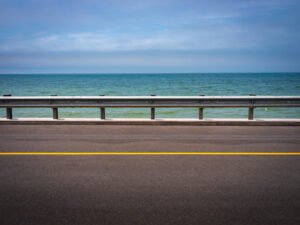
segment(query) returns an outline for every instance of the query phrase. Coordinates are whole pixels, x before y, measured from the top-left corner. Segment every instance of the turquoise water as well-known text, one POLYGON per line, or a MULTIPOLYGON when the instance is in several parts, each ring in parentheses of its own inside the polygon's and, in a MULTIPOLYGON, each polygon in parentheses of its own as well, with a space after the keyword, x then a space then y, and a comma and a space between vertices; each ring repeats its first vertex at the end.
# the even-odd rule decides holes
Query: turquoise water
MULTIPOLYGON (((69 96, 76 95, 85 96, 100 95, 102 94, 110 96, 145 95, 157 94, 155 95, 184 95, 189 96, 202 94, 207 95, 247 95, 251 94, 262 95, 300 95, 300 73, 271 73, 265 74, 255 73, 241 74, 220 73, 216 74, 77 74, 73 75, 69 74, 44 75, 0 75, 0 95, 7 94, 11 94, 15 96, 41 96, 58 95, 69 96)), ((300 109, 294 108, 290 109, 278 108, 264 108, 255 110, 255 116, 259 118, 300 118, 300 109)), ((107 109, 107 118, 149 118, 149 109, 107 109)), ((205 109, 205 117, 212 118, 247 118, 247 109, 205 109)), ((197 109, 157 109, 157 117, 162 118, 197 118, 197 109)), ((80 117, 99 118, 99 109, 60 109, 60 117, 80 117)), ((51 117, 51 109, 14 109, 14 117, 51 117)), ((0 108, 0 116, 4 117, 4 110, 0 108)))

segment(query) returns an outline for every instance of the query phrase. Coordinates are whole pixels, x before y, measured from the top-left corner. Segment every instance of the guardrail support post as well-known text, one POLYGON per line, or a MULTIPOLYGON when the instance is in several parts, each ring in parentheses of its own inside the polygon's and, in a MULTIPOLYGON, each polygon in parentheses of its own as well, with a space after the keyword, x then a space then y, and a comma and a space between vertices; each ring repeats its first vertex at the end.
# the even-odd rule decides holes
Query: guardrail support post
POLYGON ((100 118, 103 120, 107 119, 106 118, 106 114, 105 109, 106 108, 102 107, 100 109, 100 118))
POLYGON ((154 120, 155 118, 155 108, 151 108, 151 120, 154 120))
MULTIPOLYGON (((253 103, 254 105, 254 100, 251 100, 251 105, 253 105, 249 107, 248 110, 248 120, 253 120, 254 118, 254 110, 253 103)), ((249 94, 249 96, 257 96, 254 94, 249 94)))
POLYGON ((198 116, 199 120, 203 120, 204 116, 204 108, 199 108, 199 112, 198 116))
MULTIPOLYGON (((151 108, 151 120, 155 120, 155 108, 151 108)), ((151 94, 151 96, 157 96, 155 94, 151 94)), ((152 101, 151 101, 152 103, 154 102, 152 101)))
POLYGON ((253 120, 254 118, 254 107, 249 107, 248 110, 248 120, 253 120))
MULTIPOLYGON (((204 116, 204 108, 200 107, 198 113, 198 118, 199 120, 203 120, 204 116)), ((204 94, 200 94, 199 96, 206 96, 204 94)))
POLYGON ((58 112, 58 108, 52 108, 53 112, 53 119, 58 119, 59 117, 58 112))
POLYGON ((13 115, 12 108, 6 108, 6 118, 9 119, 13 119, 13 115))
MULTIPOLYGON (((13 118, 13 114, 12 109, 11 107, 7 107, 6 110, 6 118, 8 119, 12 119, 13 118)), ((3 97, 10 97, 13 95, 9 94, 4 94, 3 97)))

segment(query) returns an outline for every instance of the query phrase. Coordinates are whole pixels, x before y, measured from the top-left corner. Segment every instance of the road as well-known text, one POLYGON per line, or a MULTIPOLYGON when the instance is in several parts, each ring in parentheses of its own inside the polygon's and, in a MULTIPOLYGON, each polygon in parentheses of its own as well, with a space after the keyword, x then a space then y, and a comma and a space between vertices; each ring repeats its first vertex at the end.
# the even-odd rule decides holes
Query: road
POLYGON ((285 126, 268 126, 264 127, 260 126, 169 126, 140 126, 94 125, 0 125, 0 150, 2 151, 298 151, 300 144, 300 126, 291 127, 285 126))
MULTIPOLYGON (((0 157, 0 225, 51 225, 55 224, 72 225, 116 224, 163 225, 201 224, 216 225, 232 224, 241 225, 269 225, 296 225, 300 224, 300 156, 243 156, 167 155, 136 156, 130 155, 106 156, 1 156, 0 157)), ((300 152, 300 127, 262 127, 198 126, 126 126, 24 125, 0 125, 0 152, 82 151, 204 151, 211 152, 218 151, 227 152, 253 151, 268 152, 300 152)))

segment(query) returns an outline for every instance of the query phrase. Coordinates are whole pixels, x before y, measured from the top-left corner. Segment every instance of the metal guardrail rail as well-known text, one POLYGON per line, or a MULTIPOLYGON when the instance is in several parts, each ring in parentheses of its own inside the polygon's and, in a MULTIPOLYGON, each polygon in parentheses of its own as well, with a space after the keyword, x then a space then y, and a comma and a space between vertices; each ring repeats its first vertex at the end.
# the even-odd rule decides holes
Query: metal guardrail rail
POLYGON ((52 108, 53 112, 53 119, 59 119, 58 108, 100 108, 100 119, 105 120, 106 116, 105 109, 108 108, 150 108, 151 119, 155 120, 155 108, 196 108, 199 110, 198 117, 201 121, 204 117, 204 108, 248 108, 248 119, 253 121, 254 115, 254 109, 261 107, 300 107, 300 96, 54 96, 25 97, 6 95, 0 97, 0 108, 6 108, 6 119, 13 119, 13 108, 52 108))

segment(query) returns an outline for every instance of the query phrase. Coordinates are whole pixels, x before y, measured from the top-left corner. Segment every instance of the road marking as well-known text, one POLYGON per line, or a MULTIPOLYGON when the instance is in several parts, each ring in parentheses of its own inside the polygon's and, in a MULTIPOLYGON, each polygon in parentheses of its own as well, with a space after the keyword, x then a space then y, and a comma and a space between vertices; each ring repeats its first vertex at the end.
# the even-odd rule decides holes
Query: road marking
POLYGON ((62 156, 66 155, 75 156, 83 156, 104 155, 205 155, 210 156, 208 155, 223 156, 297 156, 295 155, 300 156, 300 152, 0 152, 0 156, 7 156, 28 155, 37 155, 58 156, 62 156))

